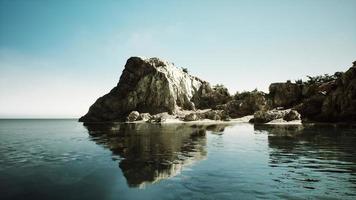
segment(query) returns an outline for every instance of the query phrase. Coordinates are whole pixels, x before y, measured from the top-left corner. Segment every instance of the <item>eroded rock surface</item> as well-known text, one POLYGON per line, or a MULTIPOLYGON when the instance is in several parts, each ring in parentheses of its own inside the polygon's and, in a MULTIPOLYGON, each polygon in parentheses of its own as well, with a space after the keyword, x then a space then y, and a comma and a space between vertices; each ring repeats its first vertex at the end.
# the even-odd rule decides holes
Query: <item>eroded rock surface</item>
POLYGON ((152 116, 148 113, 140 113, 139 118, 138 116, 138 120, 147 121, 149 121, 152 116))
POLYGON ((229 93, 227 88, 222 85, 217 85, 213 87, 211 87, 209 83, 206 82, 202 84, 197 93, 193 96, 193 100, 196 106, 196 108, 203 109, 214 109, 219 105, 224 104, 232 100, 232 98, 229 93))
POLYGON ((140 115, 138 111, 133 111, 127 116, 126 121, 132 122, 137 120, 138 119, 140 115))
POLYGON ((356 61, 346 73, 337 72, 333 75, 324 75, 312 77, 308 76, 309 80, 305 82, 299 80, 294 83, 290 81, 283 83, 272 83, 269 88, 269 95, 259 91, 244 92, 231 96, 226 88, 222 84, 211 87, 209 83, 193 76, 189 75, 185 69, 176 67, 172 64, 156 58, 145 59, 137 57, 131 57, 127 61, 119 82, 110 92, 97 100, 90 108, 87 114, 79 119, 83 122, 124 121, 134 122, 139 120, 155 123, 160 123, 173 120, 194 121, 207 119, 216 120, 230 120, 230 118, 238 118, 250 115, 255 115, 251 122, 266 123, 274 120, 285 121, 293 121, 298 120, 324 122, 356 122, 356 61))
POLYGON ((255 91, 238 93, 234 95, 233 100, 230 101, 225 104, 217 106, 216 108, 222 110, 226 111, 226 114, 233 118, 237 118, 249 115, 253 115, 256 111, 269 109, 268 108, 266 94, 260 91, 254 90, 255 91))
POLYGON ((302 89, 301 85, 295 83, 291 83, 289 80, 289 82, 283 83, 272 83, 269 87, 269 95, 271 99, 273 108, 274 107, 279 107, 288 108, 296 104, 301 101, 302 95, 302 89))
POLYGON ((301 119, 301 115, 295 110, 292 110, 288 112, 283 118, 283 120, 288 121, 299 120, 301 119))
POLYGON ((285 83, 274 83, 270 85, 270 91, 269 96, 272 108, 280 107, 287 108, 292 108, 298 111, 301 115, 301 119, 305 122, 356 122, 356 62, 354 62, 352 67, 345 72, 337 72, 333 75, 326 75, 328 74, 312 77, 308 76, 309 80, 305 82, 300 81, 295 83, 288 81, 285 83))
POLYGON ((80 118, 80 121, 87 122, 110 121, 123 121, 128 114, 133 110, 154 114, 165 112, 173 114, 180 108, 190 110, 195 108, 192 98, 197 92, 203 84, 207 85, 209 84, 196 77, 190 75, 172 64, 161 60, 157 58, 144 59, 139 57, 130 57, 127 61, 119 82, 110 92, 97 100, 90 108, 87 114, 80 118))
POLYGON ((333 122, 356 122, 356 62, 354 62, 352 67, 344 73, 337 79, 335 81, 331 81, 318 86, 316 94, 313 95, 309 98, 305 99, 300 107, 300 110, 303 120, 308 121, 333 122))
POLYGON ((196 121, 200 119, 200 117, 195 113, 189 113, 191 114, 187 114, 184 118, 183 120, 186 121, 196 121))
POLYGON ((296 120, 300 120, 300 115, 297 111, 289 109, 283 110, 274 109, 272 110, 259 111, 255 112, 253 120, 254 123, 267 123, 276 120, 280 120, 277 122, 291 121, 296 120))

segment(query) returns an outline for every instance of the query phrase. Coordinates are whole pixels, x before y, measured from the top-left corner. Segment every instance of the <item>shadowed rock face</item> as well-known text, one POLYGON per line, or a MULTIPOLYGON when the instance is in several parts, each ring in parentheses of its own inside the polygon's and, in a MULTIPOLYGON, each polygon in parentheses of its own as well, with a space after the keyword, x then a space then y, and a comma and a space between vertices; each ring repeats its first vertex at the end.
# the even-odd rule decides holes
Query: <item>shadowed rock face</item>
POLYGON ((297 84, 289 82, 285 83, 272 83, 269 87, 269 95, 271 99, 273 108, 274 107, 281 107, 288 108, 300 102, 302 95, 302 87, 298 84, 297 84))
POLYGON ((340 73, 335 80, 328 80, 319 82, 307 83, 300 83, 298 84, 289 82, 283 83, 272 83, 269 88, 270 92, 268 95, 272 106, 272 108, 280 107, 287 108, 293 108, 299 112, 303 121, 330 122, 356 122, 356 62, 354 62, 352 67, 344 73, 340 73))
POLYGON ((307 120, 325 122, 356 122, 356 64, 354 61, 354 65, 347 71, 341 75, 341 77, 334 81, 329 82, 319 86, 317 93, 309 98, 303 100, 302 106, 299 109, 303 119, 307 120))
POLYGON ((217 85, 213 87, 211 87, 209 83, 206 82, 200 87, 198 91, 193 97, 193 101, 196 107, 196 108, 203 109, 211 108, 212 109, 216 109, 217 106, 222 104, 226 104, 228 102, 232 99, 229 93, 227 88, 226 88, 222 85, 217 85))
POLYGON ((123 173, 130 187, 143 187, 147 184, 152 184, 161 180, 177 175, 181 171, 183 167, 194 163, 206 157, 206 131, 223 132, 226 125, 197 125, 175 124, 151 124, 147 123, 131 124, 114 124, 102 123, 92 124, 84 123, 85 127, 87 128, 92 140, 101 145, 109 149, 113 152, 113 156, 119 156, 119 166, 123 173))
POLYGON ((266 94, 262 92, 255 90, 254 91, 248 92, 244 92, 235 94, 232 100, 225 104, 217 106, 216 108, 219 109, 226 111, 226 112, 229 116, 233 118, 242 117, 248 115, 252 115, 257 111, 268 109, 267 99, 266 98, 266 94))
POLYGON ((165 112, 172 114, 180 107, 181 108, 190 110, 195 108, 194 104, 191 100, 193 96, 205 82, 184 72, 183 69, 175 67, 172 63, 165 62, 156 58, 144 59, 137 57, 130 57, 127 61, 119 82, 110 92, 97 100, 90 108, 87 114, 81 117, 79 121, 86 122, 115 121, 123 121, 128 114, 133 110, 154 114, 165 112))

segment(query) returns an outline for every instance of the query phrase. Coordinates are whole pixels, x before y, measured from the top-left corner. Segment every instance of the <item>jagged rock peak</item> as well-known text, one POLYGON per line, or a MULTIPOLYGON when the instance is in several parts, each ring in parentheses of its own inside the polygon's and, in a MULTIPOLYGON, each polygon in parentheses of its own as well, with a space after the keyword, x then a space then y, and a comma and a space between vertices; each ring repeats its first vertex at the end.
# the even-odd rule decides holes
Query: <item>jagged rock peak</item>
POLYGON ((208 83, 198 78, 188 74, 187 71, 182 68, 177 67, 172 63, 156 58, 152 58, 131 57, 127 61, 117 86, 113 88, 110 92, 97 100, 90 108, 87 114, 80 119, 80 121, 87 122, 110 121, 119 121, 124 120, 127 115, 133 110, 155 114, 163 112, 167 112, 171 114, 175 113, 179 109, 195 109, 195 105, 192 99, 202 85, 208 83))

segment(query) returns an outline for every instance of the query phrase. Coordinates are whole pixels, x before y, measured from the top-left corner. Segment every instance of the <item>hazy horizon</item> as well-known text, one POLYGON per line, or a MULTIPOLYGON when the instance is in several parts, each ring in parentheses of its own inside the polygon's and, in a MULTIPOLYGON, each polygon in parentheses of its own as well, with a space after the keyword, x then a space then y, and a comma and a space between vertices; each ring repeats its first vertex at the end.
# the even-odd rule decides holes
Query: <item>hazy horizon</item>
POLYGON ((192 1, 188 2, 168 1, 100 1, 34 1, 12 1, 0 0, 0 118, 76 118, 84 115, 95 100, 110 91, 117 83, 127 59, 132 56, 157 57, 173 62, 176 66, 188 68, 189 73, 213 84, 221 83, 227 87, 232 95, 237 91, 258 89, 266 92, 270 83, 304 78, 308 75, 332 74, 337 71, 346 71, 356 59, 356 0, 341 0, 287 1, 282 0, 264 1, 192 1))

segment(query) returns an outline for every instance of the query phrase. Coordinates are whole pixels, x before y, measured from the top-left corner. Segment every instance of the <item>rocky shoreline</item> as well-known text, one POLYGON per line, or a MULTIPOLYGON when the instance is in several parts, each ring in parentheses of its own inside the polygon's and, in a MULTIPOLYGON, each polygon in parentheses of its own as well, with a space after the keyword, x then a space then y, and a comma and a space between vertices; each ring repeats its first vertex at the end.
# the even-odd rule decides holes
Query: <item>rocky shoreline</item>
POLYGON ((186 68, 180 68, 171 63, 155 58, 144 59, 139 57, 131 57, 127 61, 119 82, 109 93, 99 98, 90 108, 87 114, 80 118, 79 121, 88 123, 93 122, 122 122, 177 123, 228 123, 243 122, 277 124, 295 124, 319 122, 334 123, 356 123, 356 61, 352 67, 344 73, 338 71, 333 75, 311 77, 305 82, 299 80, 294 83, 290 81, 283 83, 271 83, 268 94, 257 90, 230 95, 227 89, 222 85, 211 86, 209 83, 189 74, 186 68))

